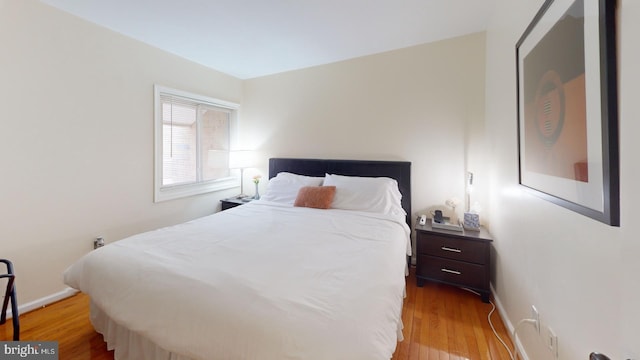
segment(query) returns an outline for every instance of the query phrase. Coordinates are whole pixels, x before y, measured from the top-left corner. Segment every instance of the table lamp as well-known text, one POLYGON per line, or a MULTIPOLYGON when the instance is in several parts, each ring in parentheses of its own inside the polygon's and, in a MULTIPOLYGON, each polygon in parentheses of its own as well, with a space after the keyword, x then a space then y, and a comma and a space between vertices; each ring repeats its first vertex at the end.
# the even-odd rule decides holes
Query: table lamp
POLYGON ((250 168, 255 166, 255 155, 254 151, 246 150, 238 150, 234 151, 229 151, 229 169, 240 169, 241 179, 241 193, 236 198, 241 198, 246 197, 243 186, 244 182, 243 175, 245 168, 250 168))

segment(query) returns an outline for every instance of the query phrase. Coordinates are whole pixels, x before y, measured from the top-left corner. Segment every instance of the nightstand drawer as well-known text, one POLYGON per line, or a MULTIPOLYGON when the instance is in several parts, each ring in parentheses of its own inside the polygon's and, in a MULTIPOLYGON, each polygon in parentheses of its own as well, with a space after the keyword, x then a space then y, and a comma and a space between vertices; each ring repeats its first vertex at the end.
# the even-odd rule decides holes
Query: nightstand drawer
POLYGON ((227 210, 237 206, 243 205, 253 200, 252 198, 230 198, 226 199, 220 200, 221 204, 221 211, 227 210))
POLYGON ((433 280, 450 283, 465 287, 483 289, 487 287, 487 280, 485 277, 486 272, 484 266, 425 255, 418 255, 418 261, 420 265, 417 269, 416 276, 427 278, 433 280))
POLYGON ((456 238, 452 238, 430 234, 426 234, 420 233, 417 238, 417 249, 418 255, 430 255, 479 264, 485 264, 487 257, 488 245, 483 242, 456 238))

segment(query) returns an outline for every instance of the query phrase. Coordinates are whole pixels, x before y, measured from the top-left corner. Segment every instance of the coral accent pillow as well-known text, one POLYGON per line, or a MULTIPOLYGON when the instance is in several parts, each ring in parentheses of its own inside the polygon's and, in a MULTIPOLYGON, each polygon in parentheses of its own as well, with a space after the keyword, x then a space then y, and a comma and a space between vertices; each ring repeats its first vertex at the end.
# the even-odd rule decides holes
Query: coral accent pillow
POLYGON ((306 186, 299 189, 294 205, 296 207, 305 207, 321 209, 326 209, 330 208, 336 192, 336 186, 306 186))

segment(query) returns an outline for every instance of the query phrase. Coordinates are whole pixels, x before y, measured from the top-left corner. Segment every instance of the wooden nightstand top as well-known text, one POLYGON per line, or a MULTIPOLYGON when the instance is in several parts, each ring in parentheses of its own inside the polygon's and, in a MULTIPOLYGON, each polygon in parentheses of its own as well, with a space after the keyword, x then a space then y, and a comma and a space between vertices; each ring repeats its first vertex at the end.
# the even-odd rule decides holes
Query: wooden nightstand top
POLYGON ((233 198, 229 198, 220 200, 221 202, 225 202, 232 203, 240 205, 245 204, 253 200, 253 198, 251 197, 240 198, 232 197, 233 198))
POLYGON ((422 225, 416 224, 414 229, 419 232, 424 232, 447 236, 469 239, 473 240, 488 241, 490 242, 493 241, 492 237, 488 231, 484 227, 480 226, 480 231, 466 230, 460 231, 448 230, 437 228, 433 228, 431 225, 431 219, 427 219, 426 224, 422 225))

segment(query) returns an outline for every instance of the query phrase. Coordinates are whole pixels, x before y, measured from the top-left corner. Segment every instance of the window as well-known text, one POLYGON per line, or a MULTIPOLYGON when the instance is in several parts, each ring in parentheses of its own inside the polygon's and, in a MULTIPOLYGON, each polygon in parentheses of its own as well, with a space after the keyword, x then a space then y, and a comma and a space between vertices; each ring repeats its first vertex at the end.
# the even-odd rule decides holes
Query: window
POLYGON ((237 177, 231 176, 228 163, 230 146, 235 127, 238 105, 231 103, 164 87, 155 86, 155 202, 231 188, 238 186, 237 177))

